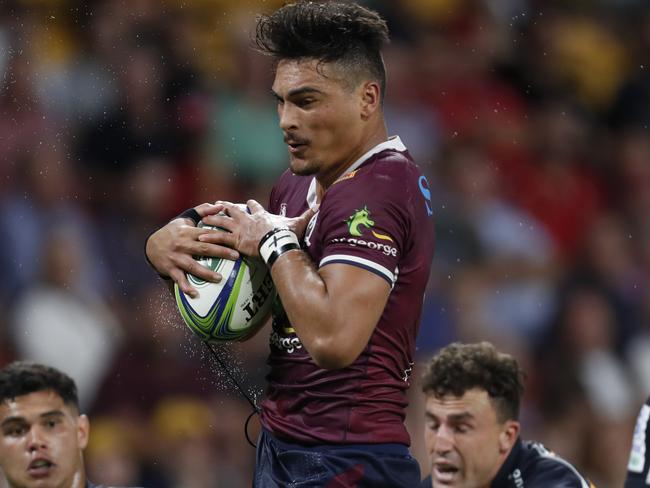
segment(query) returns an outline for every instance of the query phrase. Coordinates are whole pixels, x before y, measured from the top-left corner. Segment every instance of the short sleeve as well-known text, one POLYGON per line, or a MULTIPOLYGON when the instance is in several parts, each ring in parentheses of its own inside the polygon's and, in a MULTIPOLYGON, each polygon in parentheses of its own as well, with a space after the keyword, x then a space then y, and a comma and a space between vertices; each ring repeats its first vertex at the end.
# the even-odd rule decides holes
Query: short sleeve
POLYGON ((411 192, 403 174, 399 174, 395 165, 378 165, 371 169, 352 176, 332 186, 321 204, 318 218, 323 250, 319 264, 320 267, 333 263, 344 263, 364 268, 386 279, 392 287, 399 272, 398 263, 402 254, 409 245, 405 242, 411 220, 409 200, 411 192))

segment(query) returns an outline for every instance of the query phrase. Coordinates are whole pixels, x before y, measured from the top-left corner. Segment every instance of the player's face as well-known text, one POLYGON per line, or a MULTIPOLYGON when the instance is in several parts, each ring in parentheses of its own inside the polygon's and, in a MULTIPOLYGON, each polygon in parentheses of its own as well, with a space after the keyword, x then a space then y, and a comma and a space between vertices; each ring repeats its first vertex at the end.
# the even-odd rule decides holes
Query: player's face
POLYGON ((272 89, 278 101, 279 123, 289 150, 290 168, 297 175, 315 175, 325 185, 331 184, 342 172, 367 150, 363 145, 364 141, 362 108, 363 100, 363 84, 355 89, 345 82, 342 68, 335 64, 323 63, 319 65, 317 60, 309 59, 300 60, 281 60, 278 64, 272 89))
POLYGON ((82 452, 87 443, 89 430, 87 417, 79 415, 74 409, 64 403, 60 396, 52 391, 48 390, 20 396, 0 404, 0 466, 12 488, 75 488, 85 486, 85 477, 83 465, 82 452))
POLYGON ((440 399, 429 393, 426 399, 426 409, 425 444, 430 458, 433 487, 476 488, 488 487, 495 476, 516 439, 519 429, 518 423, 513 421, 499 422, 494 408, 486 391, 477 388, 468 391, 461 397, 447 396, 440 399))

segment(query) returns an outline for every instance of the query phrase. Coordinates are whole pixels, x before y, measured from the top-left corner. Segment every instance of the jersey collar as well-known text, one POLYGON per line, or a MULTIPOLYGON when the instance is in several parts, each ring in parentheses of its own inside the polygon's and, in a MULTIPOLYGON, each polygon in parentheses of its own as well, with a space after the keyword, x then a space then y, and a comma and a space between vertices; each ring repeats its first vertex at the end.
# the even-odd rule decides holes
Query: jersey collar
POLYGON ((522 448, 522 442, 520 437, 518 437, 510 452, 506 458, 490 486, 493 488, 497 488, 509 486, 509 477, 515 469, 521 466, 521 460, 519 459, 522 448))
MULTIPOLYGON (((390 137, 385 141, 375 146, 365 153, 346 169, 342 175, 336 180, 338 181, 355 170, 371 157, 385 150, 393 150, 403 152, 407 150, 407 149, 398 135, 390 137)), ((317 184, 315 176, 310 183, 306 200, 310 208, 313 208, 317 202, 316 185, 317 184)))

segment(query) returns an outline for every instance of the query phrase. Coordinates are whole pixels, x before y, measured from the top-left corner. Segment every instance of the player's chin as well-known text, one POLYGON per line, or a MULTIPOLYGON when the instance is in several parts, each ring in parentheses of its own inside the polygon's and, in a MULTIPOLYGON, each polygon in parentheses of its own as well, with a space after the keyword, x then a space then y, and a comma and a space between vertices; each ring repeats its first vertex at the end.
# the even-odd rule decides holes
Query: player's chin
POLYGON ((317 169, 313 163, 309 160, 290 155, 290 169, 293 174, 301 176, 308 176, 312 175, 316 173, 317 169))

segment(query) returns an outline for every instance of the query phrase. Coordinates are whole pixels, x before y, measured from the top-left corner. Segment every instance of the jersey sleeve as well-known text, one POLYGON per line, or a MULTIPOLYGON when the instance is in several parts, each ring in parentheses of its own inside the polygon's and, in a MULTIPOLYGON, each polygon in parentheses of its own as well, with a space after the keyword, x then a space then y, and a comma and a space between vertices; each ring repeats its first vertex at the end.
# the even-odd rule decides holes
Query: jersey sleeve
POLYGON ((634 431, 627 470, 627 476, 625 484, 625 488, 646 488, 650 487, 650 459, 649 455, 650 445, 650 397, 642 407, 637 418, 634 431))
POLYGON ((382 277, 392 286, 396 280, 399 272, 397 265, 408 244, 406 240, 409 225, 412 220, 410 200, 412 193, 404 174, 400 175, 387 164, 366 172, 362 172, 332 186, 321 205, 318 218, 324 245, 319 267, 334 263, 345 263, 366 269, 382 277))

